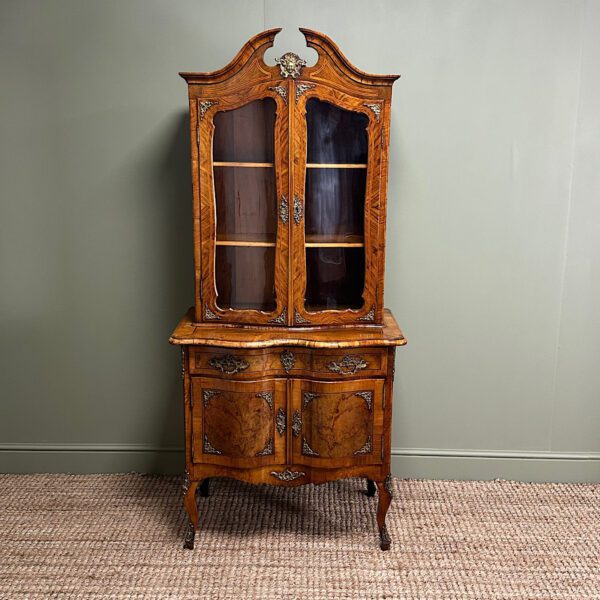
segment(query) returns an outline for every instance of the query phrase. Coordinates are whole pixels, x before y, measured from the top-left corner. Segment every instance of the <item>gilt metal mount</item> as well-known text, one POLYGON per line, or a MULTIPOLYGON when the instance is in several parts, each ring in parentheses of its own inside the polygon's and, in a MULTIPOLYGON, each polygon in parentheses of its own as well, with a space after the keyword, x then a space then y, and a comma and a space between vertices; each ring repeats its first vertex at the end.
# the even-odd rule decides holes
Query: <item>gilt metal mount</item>
POLYGON ((273 86, 268 88, 268 89, 277 93, 283 99, 285 104, 287 105, 287 90, 285 86, 273 86))
POLYGON ((306 439, 307 438, 303 438, 302 449, 302 454, 306 456, 311 456, 318 457, 321 455, 320 454, 312 449, 306 439))
POLYGON ((219 103, 217 102, 219 101, 206 100, 208 101, 203 101, 199 102, 199 111, 200 119, 201 121, 204 117, 206 113, 210 108, 211 107, 219 103))
POLYGON ((294 312, 294 322, 297 324, 309 324, 312 322, 311 321, 305 318, 296 310, 294 312))
POLYGON ((293 209, 293 216, 295 224, 297 225, 301 222, 303 214, 303 207, 302 200, 298 196, 294 196, 293 209))
POLYGON ((356 393, 354 395, 358 396, 364 399, 366 403, 369 410, 373 409, 372 408, 373 392, 371 391, 362 391, 358 392, 354 392, 356 393))
POLYGON ((249 363, 242 359, 229 354, 225 355, 212 357, 208 362, 209 366, 228 375, 232 375, 249 368, 249 363))
POLYGON ((223 453, 222 452, 214 447, 210 442, 206 434, 204 434, 203 443, 203 452, 206 454, 220 455, 223 453))
POLYGON ((296 86, 296 103, 298 103, 299 98, 307 91, 316 87, 314 84, 308 84, 298 83, 296 86))
POLYGON ((184 548, 192 550, 194 547, 195 527, 191 520, 188 520, 184 541, 184 548))
POLYGON ((302 70, 306 65, 306 61, 293 52, 289 52, 274 60, 279 66, 282 77, 286 78, 290 77, 295 80, 300 74, 302 70))
POLYGON ((368 367, 368 363, 362 358, 357 356, 346 355, 339 363, 335 361, 328 363, 327 368, 332 372, 344 375, 353 374, 368 367))
POLYGON ((364 445, 353 453, 355 455, 362 455, 371 454, 372 450, 372 445, 371 436, 368 436, 367 440, 364 445))
POLYGON ((191 480, 189 470, 185 469, 183 477, 182 486, 182 494, 185 499, 185 495, 186 496, 191 484, 191 480))
POLYGON ((303 408, 306 408, 313 400, 319 396, 319 394, 312 392, 304 392, 303 395, 303 408))
POLYGON ((206 320, 221 320, 221 317, 215 314, 209 307, 205 307, 205 311, 204 316, 206 320))
POLYGON ((286 412, 280 407, 277 412, 276 421, 276 428, 279 435, 282 436, 285 434, 286 428, 286 412))
POLYGON ((285 324, 287 319, 287 309, 285 306, 282 311, 278 316, 274 318, 269 320, 270 323, 285 324))
POLYGON ((370 310, 364 315, 360 317, 357 318, 357 321, 370 322, 374 321, 375 319, 375 308, 373 305, 370 310))
POLYGON ((273 439, 274 438, 270 437, 267 442, 264 448, 260 451, 255 454, 256 457, 265 456, 271 455, 274 454, 273 449, 273 439))
POLYGON ((260 392, 256 394, 256 397, 261 398, 268 404, 271 410, 273 409, 273 392, 269 391, 264 391, 266 392, 260 392))
POLYGON ((270 474, 278 479, 282 481, 292 481, 305 476, 306 474, 300 471, 293 471, 289 469, 285 469, 285 470, 281 472, 273 471, 270 474))
POLYGON ((364 106, 368 108, 374 113, 376 121, 378 122, 380 121, 381 111, 381 105, 376 103, 365 103, 364 106))
POLYGON ((280 356, 280 360, 283 367, 287 375, 290 371, 295 366, 295 359, 293 353, 288 349, 286 349, 281 352, 280 356))
POLYGON ((203 403, 206 408, 209 404, 211 399, 215 396, 219 395, 220 392, 218 390, 208 389, 204 389, 203 392, 203 403))
POLYGON ((287 224, 289 217, 289 210, 287 198, 284 194, 282 197, 280 202, 279 213, 281 220, 284 224, 287 224))
POLYGON ((302 427, 302 419, 300 411, 294 411, 292 419, 292 432, 295 438, 300 435, 302 427))

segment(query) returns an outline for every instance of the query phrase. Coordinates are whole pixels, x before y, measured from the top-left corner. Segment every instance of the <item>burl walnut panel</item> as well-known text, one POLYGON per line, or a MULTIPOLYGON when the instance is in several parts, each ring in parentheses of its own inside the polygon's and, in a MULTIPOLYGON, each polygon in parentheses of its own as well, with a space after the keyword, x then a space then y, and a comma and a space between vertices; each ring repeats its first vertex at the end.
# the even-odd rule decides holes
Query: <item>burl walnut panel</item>
POLYGON ((278 410, 285 410, 286 402, 286 386, 284 381, 264 380, 257 382, 233 382, 224 380, 198 377, 192 377, 193 418, 192 431, 193 462, 222 464, 235 467, 256 466, 267 463, 283 462, 285 456, 284 439, 277 431, 276 422, 278 410))
POLYGON ((340 391, 336 393, 318 394, 303 407, 302 414, 302 428, 301 433, 303 446, 302 453, 306 456, 318 456, 322 458, 350 458, 367 448, 371 454, 372 422, 372 415, 363 398, 351 392, 340 391))
POLYGON ((383 380, 364 379, 341 382, 325 382, 313 380, 296 380, 292 382, 294 414, 298 424, 296 431, 293 430, 293 462, 320 466, 335 467, 348 466, 354 464, 379 464, 383 462, 382 450, 383 422, 383 380))

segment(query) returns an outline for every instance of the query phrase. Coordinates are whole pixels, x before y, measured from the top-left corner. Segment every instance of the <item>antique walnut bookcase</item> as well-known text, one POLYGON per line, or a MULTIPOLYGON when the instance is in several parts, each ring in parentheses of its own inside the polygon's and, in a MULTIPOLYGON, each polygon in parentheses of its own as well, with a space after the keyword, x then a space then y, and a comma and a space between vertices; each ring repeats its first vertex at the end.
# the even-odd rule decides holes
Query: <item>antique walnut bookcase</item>
POLYGON ((384 520, 391 500, 390 445, 395 348, 406 343, 391 313, 383 308, 386 206, 391 95, 395 75, 370 75, 351 65, 331 39, 317 32, 301 28, 309 47, 315 48, 319 58, 312 68, 294 53, 286 53, 271 67, 262 59, 280 29, 271 29, 252 37, 226 67, 211 73, 180 73, 188 84, 194 205, 195 305, 181 321, 169 341, 182 347, 185 436, 184 504, 189 518, 184 547, 193 548, 198 519, 196 491, 207 496, 209 478, 226 476, 254 483, 294 486, 356 476, 367 479, 367 497, 378 491, 377 519, 382 550, 391 546, 384 520))

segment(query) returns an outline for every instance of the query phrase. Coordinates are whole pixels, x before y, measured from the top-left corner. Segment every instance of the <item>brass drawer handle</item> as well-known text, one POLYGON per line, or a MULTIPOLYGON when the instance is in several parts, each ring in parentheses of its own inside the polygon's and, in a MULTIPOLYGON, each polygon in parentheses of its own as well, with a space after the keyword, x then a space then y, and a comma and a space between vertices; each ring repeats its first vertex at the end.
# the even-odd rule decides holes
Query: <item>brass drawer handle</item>
POLYGON ((249 367, 249 363, 242 359, 229 354, 228 355, 212 357, 208 362, 209 366, 220 371, 224 374, 231 375, 236 374, 248 368, 249 367))
POLYGON ((368 364, 362 357, 346 355, 339 363, 334 361, 328 363, 327 368, 332 372, 344 375, 354 374, 361 370, 368 368, 368 364))

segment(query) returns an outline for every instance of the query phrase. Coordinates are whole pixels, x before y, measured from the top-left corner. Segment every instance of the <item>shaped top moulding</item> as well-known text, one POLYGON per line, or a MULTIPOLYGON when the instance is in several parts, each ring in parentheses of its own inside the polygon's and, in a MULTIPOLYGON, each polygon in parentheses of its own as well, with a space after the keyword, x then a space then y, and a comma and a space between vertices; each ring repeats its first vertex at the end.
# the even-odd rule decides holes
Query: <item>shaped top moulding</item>
POLYGON ((369 74, 355 67, 344 55, 335 42, 323 33, 305 28, 299 28, 306 40, 306 45, 314 49, 319 56, 315 65, 308 67, 302 58, 291 52, 285 53, 276 60, 276 66, 269 65, 264 62, 264 52, 273 45, 275 37, 282 28, 273 28, 260 33, 248 40, 229 64, 218 70, 211 72, 182 72, 178 74, 190 84, 203 85, 217 84, 225 82, 244 70, 247 65, 254 63, 264 78, 275 79, 297 78, 306 79, 318 79, 328 73, 335 78, 342 76, 360 85, 375 86, 390 86, 401 76, 395 75, 369 74))

